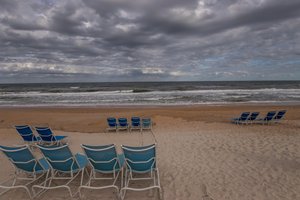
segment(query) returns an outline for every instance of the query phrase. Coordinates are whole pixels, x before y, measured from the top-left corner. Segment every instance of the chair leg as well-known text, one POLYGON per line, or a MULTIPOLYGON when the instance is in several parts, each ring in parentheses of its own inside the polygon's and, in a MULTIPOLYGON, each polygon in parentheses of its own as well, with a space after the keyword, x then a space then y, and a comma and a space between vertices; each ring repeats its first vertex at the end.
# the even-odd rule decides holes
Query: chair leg
POLYGON ((4 192, 0 193, 0 196, 3 195, 11 189, 24 189, 28 195, 31 200, 32 198, 32 196, 29 190, 26 186, 20 185, 16 186, 1 186, 1 188, 6 189, 4 192))
POLYGON ((121 172, 121 189, 123 187, 124 173, 124 169, 122 167, 121 172))
POLYGON ((156 172, 158 173, 156 173, 157 177, 156 179, 157 183, 156 183, 158 187, 157 190, 158 188, 158 195, 160 200, 163 200, 164 198, 162 189, 160 183, 160 179, 158 170, 158 168, 156 172))
POLYGON ((120 193, 120 199, 123 200, 125 199, 126 193, 126 187, 128 187, 129 183, 128 173, 129 173, 127 169, 126 168, 124 175, 124 180, 125 178, 123 185, 124 183, 124 187, 121 188, 120 193))
POLYGON ((123 187, 120 191, 120 199, 123 200, 125 199, 126 191, 125 187, 124 189, 123 187))
POLYGON ((85 169, 82 170, 82 171, 80 185, 82 185, 83 184, 84 172, 85 169))

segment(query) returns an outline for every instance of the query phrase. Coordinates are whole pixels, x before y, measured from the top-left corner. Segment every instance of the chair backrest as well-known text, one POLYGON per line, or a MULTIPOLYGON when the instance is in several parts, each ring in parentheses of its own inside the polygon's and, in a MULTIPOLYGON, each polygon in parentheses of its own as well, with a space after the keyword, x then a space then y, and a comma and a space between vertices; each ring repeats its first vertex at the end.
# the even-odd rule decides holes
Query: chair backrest
POLYGON ((66 144, 62 146, 57 146, 55 145, 51 146, 47 146, 37 145, 43 154, 46 159, 53 169, 64 172, 69 172, 71 171, 79 168, 79 163, 78 165, 77 161, 69 148, 68 144, 66 144))
POLYGON ((264 121, 271 121, 276 114, 276 111, 270 111, 270 113, 269 111, 264 119, 264 121))
POLYGON ((246 121, 248 118, 250 114, 250 112, 243 112, 240 117, 239 120, 242 121, 246 121))
POLYGON ((143 127, 150 127, 151 125, 151 118, 142 118, 142 123, 143 127))
POLYGON ((18 125, 14 127, 16 128, 16 129, 19 134, 23 139, 25 141, 30 142, 35 141, 37 140, 34 134, 33 133, 32 129, 27 125, 18 125))
POLYGON ((56 139, 57 138, 55 138, 53 133, 49 127, 35 127, 36 130, 43 141, 48 142, 52 142, 54 141, 55 143, 56 139))
POLYGON ((141 172, 147 172, 156 167, 156 146, 157 145, 153 144, 152 145, 136 147, 128 146, 121 145, 123 151, 127 167, 131 169, 132 171, 141 172))
POLYGON ((128 118, 120 118, 118 119, 119 125, 123 127, 128 126, 127 119, 128 118))
POLYGON ((137 127, 140 126, 140 120, 141 122, 140 117, 132 117, 131 120, 131 124, 133 127, 137 127))
POLYGON ((100 146, 96 146, 86 145, 82 144, 81 146, 94 170, 99 171, 105 173, 113 172, 115 169, 119 169, 121 168, 115 146, 114 144, 100 146))
POLYGON ((258 118, 259 112, 252 112, 248 119, 248 120, 252 121, 256 120, 257 116, 258 118))
POLYGON ((112 117, 108 117, 110 118, 107 118, 107 122, 109 127, 116 127, 117 125, 117 123, 116 118, 112 117))
POLYGON ((44 169, 37 159, 35 158, 27 145, 25 146, 14 147, 0 146, 0 150, 4 153, 13 164, 16 168, 26 172, 33 173, 44 169))
POLYGON ((277 114, 274 118, 275 120, 279 120, 283 118, 286 112, 286 110, 280 110, 280 112, 279 110, 277 114))

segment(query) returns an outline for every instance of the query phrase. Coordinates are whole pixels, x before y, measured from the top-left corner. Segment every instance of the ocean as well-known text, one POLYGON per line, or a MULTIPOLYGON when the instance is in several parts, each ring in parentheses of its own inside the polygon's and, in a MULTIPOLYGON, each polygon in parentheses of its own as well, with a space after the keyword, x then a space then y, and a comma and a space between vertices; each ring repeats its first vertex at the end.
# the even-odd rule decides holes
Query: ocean
POLYGON ((300 104, 300 81, 233 81, 221 82, 134 82, 84 83, 49 83, 27 84, 0 84, 0 106, 96 106, 101 105, 105 106, 132 105, 183 105, 206 104, 220 104, 243 103, 262 103, 289 104, 291 103, 300 104))

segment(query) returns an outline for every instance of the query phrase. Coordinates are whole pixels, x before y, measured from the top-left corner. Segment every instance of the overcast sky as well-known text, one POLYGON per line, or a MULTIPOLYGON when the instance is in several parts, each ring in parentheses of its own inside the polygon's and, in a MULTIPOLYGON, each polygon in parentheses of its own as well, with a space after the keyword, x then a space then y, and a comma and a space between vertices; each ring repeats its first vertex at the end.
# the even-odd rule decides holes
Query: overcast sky
POLYGON ((170 81, 245 80, 300 80, 300 0, 157 0, 28 0, 24 1, 16 0, 0 0, 0 83, 32 82, 105 81, 170 81))

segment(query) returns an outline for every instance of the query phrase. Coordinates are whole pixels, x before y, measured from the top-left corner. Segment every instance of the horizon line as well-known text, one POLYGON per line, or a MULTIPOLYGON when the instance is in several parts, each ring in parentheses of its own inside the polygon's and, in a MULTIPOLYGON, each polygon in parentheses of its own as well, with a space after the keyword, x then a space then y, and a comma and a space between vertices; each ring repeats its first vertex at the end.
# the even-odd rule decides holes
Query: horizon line
POLYGON ((213 81, 211 80, 208 80, 204 81, 82 81, 74 82, 70 81, 64 82, 24 82, 8 83, 10 82, 4 83, 0 83, 0 85, 4 85, 23 84, 66 84, 71 83, 69 84, 80 83, 174 83, 179 82, 177 83, 188 82, 277 82, 292 82, 297 81, 295 82, 300 82, 300 80, 217 80, 213 81))

